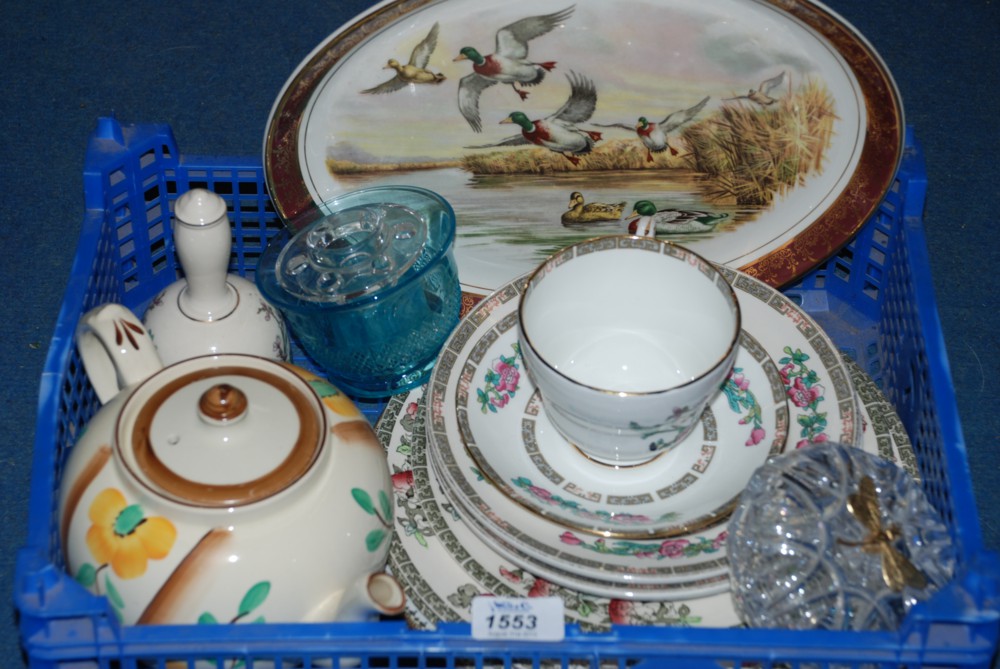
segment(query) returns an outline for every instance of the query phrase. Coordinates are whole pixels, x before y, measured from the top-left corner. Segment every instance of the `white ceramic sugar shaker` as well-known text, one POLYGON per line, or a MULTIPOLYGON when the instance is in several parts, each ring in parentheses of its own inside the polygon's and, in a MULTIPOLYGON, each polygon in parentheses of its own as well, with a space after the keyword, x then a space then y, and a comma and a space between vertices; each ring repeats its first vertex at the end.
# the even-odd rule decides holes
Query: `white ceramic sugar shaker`
POLYGON ((184 277, 173 283, 154 298, 144 315, 144 323, 154 340, 160 358, 165 365, 200 355, 228 353, 242 353, 283 361, 290 357, 287 331, 281 314, 264 299, 253 282, 227 272, 232 245, 230 224, 225 201, 218 194, 206 189, 193 189, 179 196, 175 204, 173 236, 184 277))

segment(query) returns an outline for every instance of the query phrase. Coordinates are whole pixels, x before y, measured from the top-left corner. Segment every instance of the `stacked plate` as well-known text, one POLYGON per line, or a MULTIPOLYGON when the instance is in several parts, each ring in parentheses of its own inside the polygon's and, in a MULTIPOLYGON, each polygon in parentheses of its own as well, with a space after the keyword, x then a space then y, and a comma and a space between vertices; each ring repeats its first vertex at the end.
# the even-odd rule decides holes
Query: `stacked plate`
POLYGON ((607 598, 665 600, 713 595, 729 588, 725 544, 727 518, 752 473, 770 455, 828 438, 859 446, 862 438, 859 403, 834 346, 817 325, 786 298, 747 275, 723 269, 739 295, 744 325, 736 367, 692 436, 676 448, 645 464, 615 468, 589 459, 562 438, 546 418, 544 403, 522 366, 516 327, 517 307, 524 278, 509 282, 470 311, 445 346, 427 388, 427 458, 432 485, 477 538, 511 563, 564 587, 607 598))
POLYGON ((471 599, 480 593, 507 596, 555 595, 563 599, 567 619, 588 628, 604 628, 608 623, 725 626, 739 624, 727 590, 725 543, 728 504, 749 475, 756 457, 825 440, 841 440, 900 463, 913 473, 913 452, 897 415, 869 377, 855 365, 845 362, 816 323, 780 292, 740 272, 724 269, 740 300, 745 328, 738 368, 692 438, 679 449, 635 471, 616 471, 569 457, 544 416, 544 407, 521 366, 514 325, 521 281, 511 282, 482 301, 466 316, 445 347, 429 386, 393 399, 376 428, 387 451, 395 485, 396 533, 389 564, 408 592, 408 620, 417 627, 431 627, 439 621, 469 620, 471 599), (631 485, 643 490, 651 499, 619 499, 631 485))

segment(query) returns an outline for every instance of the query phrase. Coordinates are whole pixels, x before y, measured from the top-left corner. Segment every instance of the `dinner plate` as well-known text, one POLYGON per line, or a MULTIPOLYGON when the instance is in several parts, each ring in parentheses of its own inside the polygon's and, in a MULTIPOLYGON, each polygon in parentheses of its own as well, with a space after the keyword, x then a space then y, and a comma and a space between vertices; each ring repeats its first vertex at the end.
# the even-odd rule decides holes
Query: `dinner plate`
POLYGON ((900 96, 884 63, 864 37, 824 5, 804 0, 513 0, 485 5, 477 0, 394 0, 380 3, 330 34, 292 73, 272 105, 262 155, 268 190, 281 218, 296 229, 321 214, 323 202, 348 190, 385 183, 418 185, 438 192, 453 204, 458 218, 456 258, 463 287, 471 295, 485 295, 532 268, 554 250, 583 238, 627 228, 637 202, 649 200, 660 213, 658 231, 712 260, 742 270, 776 287, 797 279, 842 246, 868 219, 891 185, 902 153, 904 126, 900 96), (524 83, 493 83, 509 73, 489 74, 489 59, 476 75, 472 63, 499 50, 510 57, 526 54, 524 83), (389 60, 423 66, 425 82, 394 86, 389 60), (572 125, 564 142, 552 128, 554 119, 572 125), (517 113, 542 125, 500 124, 517 113), (640 119, 669 130, 664 141, 640 119))
MULTIPOLYGON (((549 577, 576 588, 592 589, 592 583, 625 589, 639 583, 673 587, 672 595, 682 596, 684 584, 698 589, 727 570, 724 547, 725 522, 680 536, 654 541, 589 536, 515 505, 487 479, 473 472, 462 441, 459 411, 464 395, 478 395, 468 360, 486 354, 492 341, 516 331, 512 319, 525 277, 509 283, 476 305, 462 320, 442 350, 428 386, 430 460, 447 483, 453 485, 472 522, 479 521, 474 529, 484 530, 487 525, 502 527, 504 542, 496 547, 525 568, 547 568, 549 577)), ((720 268, 734 288, 740 303, 744 327, 776 363, 791 412, 788 445, 798 447, 831 439, 850 445, 860 445, 862 436, 857 400, 844 364, 832 341, 806 313, 778 291, 749 276, 727 268, 720 268)))
POLYGON ((473 344, 463 366, 463 376, 469 378, 475 391, 458 394, 458 431, 449 442, 462 447, 461 452, 445 456, 469 461, 454 469, 458 478, 451 494, 470 485, 462 479, 469 470, 486 478, 516 504, 570 528, 604 537, 646 539, 677 535, 708 526, 729 513, 752 473, 768 456, 783 450, 788 429, 788 405, 779 372, 761 345, 746 330, 741 333, 739 353, 733 371, 689 438, 646 463, 625 467, 608 465, 588 457, 566 440, 550 422, 539 392, 523 369, 517 333, 508 327, 516 321, 516 312, 501 315, 515 304, 506 303, 504 309, 494 312, 500 322, 473 344))
MULTIPOLYGON (((568 561, 537 550, 535 546, 525 547, 524 536, 533 536, 525 532, 513 538, 509 532, 497 532, 496 523, 486 522, 462 497, 453 495, 441 482, 439 465, 435 465, 432 446, 428 451, 428 483, 432 490, 440 491, 443 500, 457 511, 466 527, 497 555, 549 582, 589 595, 626 600, 640 599, 654 601, 667 601, 710 596, 729 590, 729 570, 724 547, 726 533, 724 523, 700 529, 693 548, 711 557, 709 561, 693 561, 695 568, 690 572, 682 563, 650 569, 643 564, 658 551, 673 553, 675 557, 683 557, 683 548, 691 544, 690 535, 667 539, 657 544, 628 540, 606 541, 598 538, 588 549, 600 554, 594 559, 568 561), (705 535, 714 536, 711 545, 704 542, 705 535)), ((568 553, 556 546, 556 556, 568 553)))
POLYGON ((733 626, 739 623, 727 592, 708 596, 671 601, 611 598, 592 595, 559 585, 504 559, 471 531, 458 512, 432 483, 433 472, 426 460, 426 440, 423 434, 425 412, 423 392, 419 388, 408 395, 393 397, 375 428, 386 450, 393 479, 397 513, 394 537, 390 548, 389 569, 403 585, 407 595, 406 617, 411 626, 420 629, 433 628, 437 622, 469 620, 472 597, 483 594, 512 597, 554 596, 563 599, 566 621, 590 630, 605 630, 611 623, 639 625, 733 626))
MULTIPOLYGON (((500 557, 473 534, 442 495, 430 488, 425 449, 423 388, 392 398, 375 428, 386 451, 393 481, 396 507, 394 536, 390 547, 389 568, 407 590, 406 616, 413 628, 432 629, 438 622, 469 621, 471 600, 478 595, 494 595, 511 597, 556 596, 563 600, 566 620, 585 629, 604 630, 611 624, 725 627, 740 624, 729 593, 671 601, 624 600, 592 596, 557 585, 500 557)), ((917 476, 915 456, 900 419, 871 378, 855 364, 846 362, 862 405, 864 429, 863 449, 900 464, 912 475, 917 476)))

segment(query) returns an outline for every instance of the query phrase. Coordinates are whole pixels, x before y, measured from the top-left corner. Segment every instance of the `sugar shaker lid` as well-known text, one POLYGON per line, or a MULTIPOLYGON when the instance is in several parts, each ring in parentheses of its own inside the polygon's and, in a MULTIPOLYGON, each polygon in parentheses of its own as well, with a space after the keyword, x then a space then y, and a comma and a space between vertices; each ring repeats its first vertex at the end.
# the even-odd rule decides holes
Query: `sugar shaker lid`
POLYGON ((227 208, 224 200, 217 194, 206 189, 195 188, 183 193, 177 200, 174 207, 174 215, 179 221, 192 226, 208 226, 227 216, 227 208))

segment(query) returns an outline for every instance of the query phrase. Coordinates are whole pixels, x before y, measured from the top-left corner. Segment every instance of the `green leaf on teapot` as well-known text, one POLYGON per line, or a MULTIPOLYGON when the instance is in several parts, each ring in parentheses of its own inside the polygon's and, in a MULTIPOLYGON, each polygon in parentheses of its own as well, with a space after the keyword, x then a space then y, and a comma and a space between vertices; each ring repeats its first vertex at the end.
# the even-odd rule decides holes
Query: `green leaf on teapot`
POLYGON ((199 616, 197 620, 198 624, 218 624, 217 618, 211 613, 206 611, 199 616))
POLYGON ((242 618, 261 605, 267 597, 270 589, 270 585, 269 581, 261 581, 252 586, 244 596, 240 603, 238 613, 238 617, 242 618))
POLYGON ((321 399, 325 397, 334 396, 339 394, 339 390, 333 385, 327 381, 322 379, 313 379, 308 382, 309 384, 321 399))
POLYGON ((94 566, 88 563, 84 563, 80 568, 75 575, 75 580, 82 585, 89 588, 96 582, 97 572, 94 566))
POLYGON ((364 511, 370 514, 375 515, 375 510, 374 505, 370 495, 365 491, 359 488, 352 488, 351 493, 355 500, 364 511))
POLYGON ((368 533, 365 541, 368 552, 373 552, 377 550, 387 535, 386 531, 381 528, 377 528, 368 533))
POLYGON ((109 600, 117 610, 125 607, 125 602, 121 595, 115 587, 107 575, 105 577, 105 584, 106 594, 109 600))
POLYGON ((379 490, 378 496, 384 518, 387 522, 391 521, 393 513, 391 504, 388 496, 384 490, 379 490))
POLYGON ((144 514, 140 505, 136 504, 132 504, 121 510, 114 522, 114 532, 119 536, 126 536, 132 533, 144 520, 144 514))

